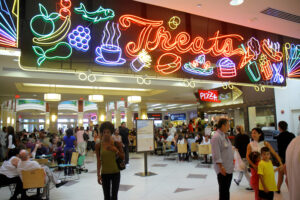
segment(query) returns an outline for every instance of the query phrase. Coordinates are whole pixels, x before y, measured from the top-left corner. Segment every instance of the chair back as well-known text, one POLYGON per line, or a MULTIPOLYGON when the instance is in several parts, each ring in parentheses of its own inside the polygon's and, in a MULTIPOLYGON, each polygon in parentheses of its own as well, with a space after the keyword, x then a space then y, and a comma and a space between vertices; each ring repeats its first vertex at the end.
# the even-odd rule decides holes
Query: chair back
POLYGON ((167 141, 167 147, 170 148, 171 146, 172 141, 171 143, 171 141, 167 141))
POLYGON ((23 188, 26 189, 37 188, 41 188, 45 186, 45 174, 44 169, 36 169, 34 170, 22 171, 22 176, 23 188))
POLYGON ((77 152, 72 152, 71 163, 71 165, 77 166, 78 159, 79 153, 77 152))
POLYGON ((155 141, 154 146, 155 149, 157 149, 157 145, 158 147, 157 142, 158 141, 155 141))
POLYGON ((198 144, 196 143, 191 143, 191 152, 197 152, 198 150, 198 144))
POLYGON ((179 153, 187 153, 187 144, 177 144, 178 152, 179 153))
POLYGON ((199 146, 198 153, 201 155, 206 155, 211 154, 211 144, 207 144, 209 145, 199 145, 198 148, 199 146))
POLYGON ((47 165, 49 163, 48 159, 33 159, 36 161, 41 165, 47 165))

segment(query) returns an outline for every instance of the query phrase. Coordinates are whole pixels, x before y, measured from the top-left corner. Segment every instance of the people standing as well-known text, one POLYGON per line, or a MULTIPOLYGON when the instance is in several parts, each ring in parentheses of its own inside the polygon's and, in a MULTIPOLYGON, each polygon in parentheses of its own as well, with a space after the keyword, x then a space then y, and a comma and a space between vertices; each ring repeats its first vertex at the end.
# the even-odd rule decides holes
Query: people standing
POLYGON ((290 200, 299 200, 300 198, 300 192, 299 188, 300 182, 300 169, 299 165, 300 161, 300 135, 296 137, 296 138, 292 140, 288 147, 286 151, 286 167, 288 183, 288 188, 290 200))
MULTIPOLYGON (((247 147, 250 142, 250 137, 246 134, 245 133, 243 126, 240 125, 236 127, 237 136, 236 134, 235 139, 235 147, 238 151, 241 157, 243 162, 245 163, 245 167, 244 170, 239 172, 239 176, 238 179, 234 179, 234 182, 238 185, 239 185, 242 179, 244 174, 250 186, 250 176, 248 172, 248 162, 246 158, 247 147)), ((247 190, 252 190, 251 186, 247 188, 247 190)))
MULTIPOLYGON (((286 150, 291 141, 295 138, 295 136, 294 134, 287 131, 288 128, 288 124, 284 121, 280 121, 278 124, 278 129, 280 132, 280 133, 277 138, 278 152, 279 155, 283 164, 285 164, 285 160, 286 150)), ((278 174, 278 178, 277 187, 278 191, 276 192, 280 193, 281 186, 283 182, 284 177, 284 173, 281 169, 278 174)))
POLYGON ((84 140, 84 136, 85 132, 84 131, 84 127, 80 127, 80 130, 76 132, 77 146, 77 150, 80 155, 85 155, 86 153, 86 141, 84 140))
POLYGON ((115 131, 113 135, 112 136, 113 140, 117 142, 121 142, 120 143, 122 142, 122 138, 119 133, 119 129, 115 129, 115 131))
MULTIPOLYGON (((65 164, 70 164, 71 160, 72 154, 75 150, 76 143, 76 139, 74 135, 73 137, 73 129, 70 128, 66 130, 66 136, 63 137, 64 149, 64 156, 65 164)), ((71 169, 66 169, 65 167, 65 175, 72 173, 71 169)))
POLYGON ((1 132, 0 130, 0 161, 4 161, 5 160, 7 148, 6 147, 6 134, 7 136, 6 129, 8 128, 4 127, 3 127, 1 132))
POLYGON ((101 142, 96 145, 97 168, 98 184, 102 185, 104 196, 104 200, 118 200, 118 193, 120 182, 120 171, 116 162, 116 158, 119 157, 123 160, 125 156, 123 151, 122 144, 118 142, 114 142, 112 138, 112 134, 114 131, 114 125, 110 122, 105 122, 101 124, 100 131, 102 138, 101 142))
POLYGON ((89 150, 95 151, 95 145, 94 138, 94 134, 92 130, 92 126, 91 128, 87 130, 89 138, 87 142, 87 151, 91 151, 89 150))
POLYGON ((7 153, 7 158, 8 160, 11 156, 12 158, 12 153, 13 149, 17 148, 16 147, 16 140, 15 136, 14 129, 12 126, 8 126, 7 131, 6 141, 7 153))
POLYGON ((229 139, 228 138, 227 133, 230 127, 229 121, 225 118, 221 118, 218 122, 217 126, 217 130, 213 137, 211 141, 212 150, 212 154, 214 166, 217 176, 219 187, 219 200, 229 200, 230 198, 230 187, 232 179, 232 175, 234 168, 233 160, 234 158, 233 154, 232 145, 229 139))
MULTIPOLYGON (((124 122, 122 122, 120 127, 119 128, 119 134, 121 135, 122 139, 123 147, 125 154, 125 161, 127 168, 129 165, 129 137, 128 139, 129 135, 129 130, 126 126, 126 123, 124 122)), ((112 133, 114 132, 113 130, 112 133)), ((101 134, 101 131, 100 132, 101 134)))
POLYGON ((174 127, 172 123, 170 123, 169 128, 170 126, 169 133, 173 136, 174 138, 174 136, 177 131, 175 127, 174 127))

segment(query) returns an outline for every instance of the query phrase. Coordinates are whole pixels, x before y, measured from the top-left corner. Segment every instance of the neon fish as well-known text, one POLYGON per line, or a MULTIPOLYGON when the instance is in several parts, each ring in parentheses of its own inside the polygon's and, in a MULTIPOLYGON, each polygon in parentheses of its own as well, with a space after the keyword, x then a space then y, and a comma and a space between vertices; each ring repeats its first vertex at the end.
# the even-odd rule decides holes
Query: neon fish
POLYGON ((82 3, 80 3, 80 7, 78 8, 74 8, 75 13, 80 14, 82 14, 82 18, 85 20, 90 21, 95 24, 101 22, 102 22, 113 19, 115 16, 115 14, 113 10, 111 9, 105 9, 100 6, 96 11, 92 12, 87 11, 85 5, 82 3))

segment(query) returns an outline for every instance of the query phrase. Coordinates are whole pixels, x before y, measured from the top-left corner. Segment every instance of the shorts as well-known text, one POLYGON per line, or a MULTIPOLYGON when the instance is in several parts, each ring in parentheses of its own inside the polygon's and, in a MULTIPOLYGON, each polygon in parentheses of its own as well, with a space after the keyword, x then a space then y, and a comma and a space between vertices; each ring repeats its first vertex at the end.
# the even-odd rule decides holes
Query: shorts
POLYGON ((261 190, 259 190, 259 197, 267 200, 273 200, 274 196, 274 192, 272 191, 270 191, 267 193, 261 190))

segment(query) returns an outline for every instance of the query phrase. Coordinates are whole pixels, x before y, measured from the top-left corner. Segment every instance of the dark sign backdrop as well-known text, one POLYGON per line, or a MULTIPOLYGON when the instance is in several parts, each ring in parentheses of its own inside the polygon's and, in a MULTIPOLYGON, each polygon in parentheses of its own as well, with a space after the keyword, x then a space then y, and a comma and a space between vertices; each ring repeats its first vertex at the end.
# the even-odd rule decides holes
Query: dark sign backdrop
MULTIPOLYGON (((168 9, 145 4, 129 0, 78 0, 25 0, 21 3, 20 14, 20 47, 22 51, 21 60, 21 65, 26 68, 45 69, 72 70, 79 72, 91 71, 124 74, 132 74, 165 77, 188 78, 207 80, 281 86, 286 85, 287 53, 292 52, 293 46, 288 44, 298 44, 299 40, 223 22, 168 9)), ((289 68, 294 67, 291 63, 289 68)))

